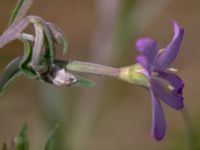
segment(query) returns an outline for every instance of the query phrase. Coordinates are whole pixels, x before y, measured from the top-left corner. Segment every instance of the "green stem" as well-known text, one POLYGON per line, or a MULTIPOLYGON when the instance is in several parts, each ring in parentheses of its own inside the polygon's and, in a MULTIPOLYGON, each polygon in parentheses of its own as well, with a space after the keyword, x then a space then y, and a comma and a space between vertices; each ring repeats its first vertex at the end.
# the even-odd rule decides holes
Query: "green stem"
POLYGON ((139 85, 145 87, 149 87, 150 84, 146 76, 139 72, 143 68, 138 64, 136 62, 136 64, 129 66, 118 68, 106 66, 98 64, 91 63, 79 61, 69 61, 59 60, 55 60, 54 63, 67 70, 70 71, 77 73, 83 73, 87 74, 98 75, 107 76, 119 79, 127 82, 131 84, 134 84, 139 85))
POLYGON ((119 78, 120 73, 120 69, 118 68, 110 67, 106 66, 93 63, 84 62, 78 61, 63 61, 57 60, 54 62, 62 66, 63 68, 64 66, 67 70, 75 72, 84 73, 95 75, 99 75, 112 77, 119 78))
POLYGON ((195 150, 196 148, 196 141, 193 128, 191 119, 189 114, 186 108, 183 108, 181 111, 181 112, 184 122, 186 130, 187 138, 187 149, 190 150, 195 150))

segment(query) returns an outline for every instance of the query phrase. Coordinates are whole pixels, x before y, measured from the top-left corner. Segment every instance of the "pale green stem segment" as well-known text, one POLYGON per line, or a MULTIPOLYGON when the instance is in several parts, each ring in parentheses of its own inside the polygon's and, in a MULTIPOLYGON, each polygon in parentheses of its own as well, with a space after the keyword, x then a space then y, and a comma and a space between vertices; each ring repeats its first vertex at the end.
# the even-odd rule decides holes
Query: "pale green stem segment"
POLYGON ((72 71, 83 73, 85 73, 97 75, 108 76, 118 78, 120 73, 120 69, 112 67, 110 67, 102 65, 85 62, 77 61, 68 61, 70 62, 66 65, 66 69, 72 71))
POLYGON ((84 73, 88 74, 97 75, 107 76, 117 78, 119 78, 120 73, 120 69, 118 68, 110 67, 102 65, 92 63, 77 61, 66 61, 56 60, 55 63, 61 66, 66 68, 67 70, 80 73, 84 73))
POLYGON ((111 67, 106 66, 92 63, 77 61, 67 61, 55 60, 55 64, 57 64, 61 66, 66 68, 66 70, 72 71, 74 72, 90 74, 95 75, 99 75, 113 77, 128 82, 132 84, 141 85, 139 86, 149 87, 149 82, 146 76, 139 71, 143 68, 138 64, 136 64, 131 66, 119 68, 111 67))

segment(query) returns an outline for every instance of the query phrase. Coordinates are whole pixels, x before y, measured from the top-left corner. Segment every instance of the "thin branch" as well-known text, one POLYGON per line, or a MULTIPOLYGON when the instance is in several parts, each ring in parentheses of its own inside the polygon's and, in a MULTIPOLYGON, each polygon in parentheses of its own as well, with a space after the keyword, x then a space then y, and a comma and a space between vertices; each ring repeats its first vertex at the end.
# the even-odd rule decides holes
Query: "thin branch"
POLYGON ((18 2, 14 10, 13 11, 9 22, 10 26, 11 27, 15 26, 17 24, 26 17, 27 14, 33 2, 33 0, 18 0, 18 2))
POLYGON ((20 39, 21 37, 21 32, 26 29, 26 28, 30 23, 34 23, 33 24, 37 21, 39 21, 43 23, 44 23, 44 20, 41 18, 37 16, 28 16, 22 20, 17 24, 14 25, 16 26, 11 26, 5 30, 1 36, 0 37, 0 48, 4 47, 4 46, 10 42, 14 41, 12 40, 20 39))

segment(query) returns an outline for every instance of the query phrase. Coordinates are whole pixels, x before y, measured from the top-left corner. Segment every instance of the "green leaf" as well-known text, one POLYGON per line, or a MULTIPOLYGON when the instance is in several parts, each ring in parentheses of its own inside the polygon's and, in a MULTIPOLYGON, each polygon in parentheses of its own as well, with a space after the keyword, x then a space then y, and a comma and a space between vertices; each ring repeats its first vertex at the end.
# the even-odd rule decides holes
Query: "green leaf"
POLYGON ((47 46, 46 44, 47 47, 46 48, 47 50, 44 57, 45 61, 49 62, 51 67, 51 64, 52 66, 55 57, 54 46, 51 36, 51 34, 49 30, 49 29, 45 23, 44 24, 43 22, 42 27, 44 31, 46 42, 47 46))
POLYGON ((31 43, 27 40, 22 41, 24 42, 24 53, 22 61, 20 63, 19 67, 22 73, 25 73, 23 74, 30 78, 34 78, 34 79, 39 77, 39 75, 37 75, 37 74, 33 69, 28 66, 29 62, 30 63, 32 55, 32 47, 31 43))
POLYGON ((95 83, 91 80, 85 78, 78 75, 75 75, 75 76, 77 80, 77 82, 72 86, 83 87, 90 88, 95 86, 95 83))
POLYGON ((18 1, 15 8, 12 13, 9 21, 9 25, 14 21, 17 15, 25 0, 18 0, 18 1))
POLYGON ((59 126, 57 124, 55 127, 50 133, 48 137, 47 141, 45 145, 44 150, 52 150, 53 143, 55 138, 56 138, 56 131, 57 131, 59 126))
POLYGON ((52 35, 56 41, 58 45, 59 44, 63 46, 63 55, 65 55, 68 51, 68 42, 66 37, 63 31, 57 26, 49 22, 47 22, 45 23, 49 26, 48 27, 50 30, 52 34, 52 35))
POLYGON ((11 27, 17 24, 23 19, 25 18, 33 2, 33 0, 18 0, 17 4, 11 15, 9 22, 9 26, 11 27))
POLYGON ((29 148, 28 133, 28 127, 26 123, 24 123, 19 134, 19 135, 14 138, 14 146, 15 150, 28 150, 29 148))
POLYGON ((33 23, 35 31, 35 40, 32 52, 32 56, 30 64, 33 69, 37 72, 42 72, 46 71, 46 66, 47 65, 43 64, 42 60, 43 56, 44 40, 44 33, 41 20, 38 18, 32 18, 31 21, 33 23))
POLYGON ((18 57, 16 58, 9 63, 4 70, 3 76, 1 77, 0 82, 0 95, 3 94, 4 89, 8 86, 8 84, 12 81, 18 76, 20 75, 20 71, 19 66, 20 62, 22 59, 22 57, 18 57))
POLYGON ((21 70, 25 69, 27 68, 25 68, 28 63, 30 62, 32 54, 32 47, 31 43, 27 40, 22 41, 24 42, 24 53, 22 61, 20 63, 20 67, 23 69, 21 70))
POLYGON ((63 55, 65 55, 68 51, 68 43, 67 38, 63 35, 64 36, 60 37, 60 40, 63 42, 61 42, 63 45, 63 55))

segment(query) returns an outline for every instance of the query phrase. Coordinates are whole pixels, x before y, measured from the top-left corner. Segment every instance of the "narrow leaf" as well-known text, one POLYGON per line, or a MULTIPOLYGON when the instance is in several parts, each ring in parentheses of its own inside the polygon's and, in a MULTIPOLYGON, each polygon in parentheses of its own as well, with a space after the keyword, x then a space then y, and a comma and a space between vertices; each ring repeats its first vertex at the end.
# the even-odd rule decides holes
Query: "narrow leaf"
POLYGON ((20 69, 23 69, 21 70, 26 69, 26 65, 30 62, 32 54, 32 47, 31 43, 27 40, 25 40, 23 41, 24 45, 24 53, 22 61, 20 63, 20 69))
POLYGON ((53 64, 53 63, 55 56, 54 45, 52 39, 51 34, 49 30, 49 29, 45 23, 43 23, 42 25, 42 29, 43 28, 46 41, 46 48, 47 50, 44 57, 45 57, 45 60, 51 64, 53 64))
POLYGON ((32 47, 31 43, 27 40, 22 41, 24 42, 24 53, 22 61, 20 63, 19 67, 22 73, 25 73, 23 74, 30 78, 38 78, 39 76, 33 69, 28 66, 31 60, 32 54, 32 47))
POLYGON ((35 42, 33 48, 31 63, 32 67, 35 68, 39 68, 41 61, 43 53, 44 38, 44 34, 42 26, 39 20, 33 19, 33 22, 35 30, 35 42))
POLYGON ((27 14, 27 13, 31 6, 33 2, 33 0, 18 0, 18 1, 15 8, 12 13, 9 21, 9 25, 12 26, 16 25, 18 23, 23 19, 24 19, 27 14))
POLYGON ((28 133, 28 127, 26 123, 24 123, 19 134, 19 135, 14 138, 14 146, 15 150, 28 150, 29 148, 28 133))
POLYGON ((17 4, 16 5, 16 6, 12 12, 12 13, 10 17, 9 24, 11 24, 15 19, 20 9, 21 8, 24 1, 25 0, 18 0, 17 4))
POLYGON ((18 65, 19 67, 20 62, 22 59, 22 57, 18 57, 16 58, 8 64, 4 70, 3 76, 1 77, 0 82, 0 95, 3 94, 4 89, 8 86, 8 84, 12 81, 18 76, 20 75, 20 71, 18 65))
POLYGON ((91 80, 85 78, 78 75, 75 75, 75 76, 77 80, 78 81, 74 84, 73 85, 73 86, 78 87, 83 87, 90 88, 95 86, 95 83, 91 80))
POLYGON ((12 41, 17 39, 20 38, 21 32, 29 25, 30 21, 30 17, 26 17, 17 24, 16 25, 11 27, 10 25, 3 33, 0 37, 0 48, 4 47, 4 46, 10 42, 12 42, 12 41))
POLYGON ((64 33, 60 28, 53 24, 49 22, 47 22, 47 24, 52 33, 55 40, 56 40, 57 44, 62 44, 63 48, 63 55, 65 55, 67 53, 68 49, 68 42, 64 33))
POLYGON ((64 35, 60 37, 61 42, 62 40, 63 46, 63 55, 65 55, 68 51, 68 43, 67 39, 64 35))
POLYGON ((50 133, 48 137, 47 141, 45 145, 44 150, 52 150, 52 148, 51 148, 55 138, 56 138, 56 131, 57 131, 59 126, 57 124, 55 127, 50 133))

